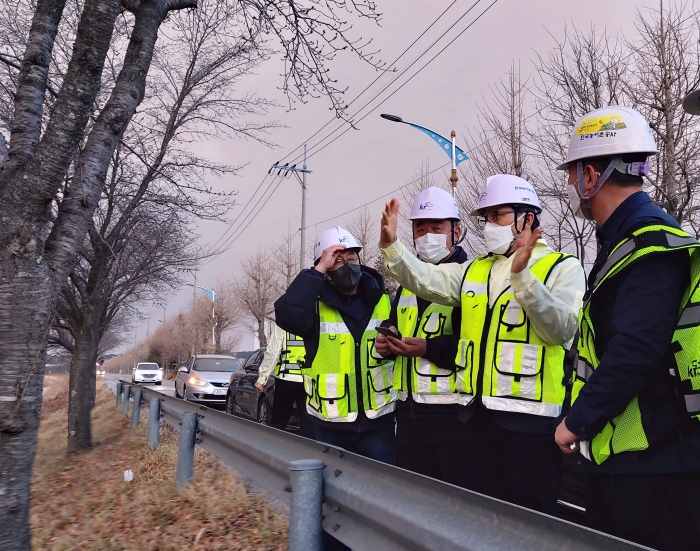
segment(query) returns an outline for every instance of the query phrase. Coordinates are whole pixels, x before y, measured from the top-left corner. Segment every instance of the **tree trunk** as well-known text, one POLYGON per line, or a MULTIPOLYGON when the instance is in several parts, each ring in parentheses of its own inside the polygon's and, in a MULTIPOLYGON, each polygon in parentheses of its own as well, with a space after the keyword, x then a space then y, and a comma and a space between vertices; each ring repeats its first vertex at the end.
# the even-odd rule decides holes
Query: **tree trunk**
MULTIPOLYGON (((0 252, 0 355, 2 356, 0 386, 0 550, 31 550, 29 518, 29 492, 40 417, 45 357, 45 341, 51 308, 51 286, 46 283, 50 272, 35 252, 14 256, 6 249, 0 252)), ((0 208, 0 216, 10 216, 0 208)))
POLYGON ((260 347, 267 347, 267 341, 265 329, 265 322, 264 318, 259 320, 258 321, 258 326, 257 330, 260 347))
POLYGON ((87 305, 83 308, 80 324, 75 333, 75 341, 70 370, 68 418, 68 454, 92 450, 91 427, 91 412, 94 406, 96 389, 96 376, 95 369, 99 340, 98 327, 95 312, 91 305, 87 305))

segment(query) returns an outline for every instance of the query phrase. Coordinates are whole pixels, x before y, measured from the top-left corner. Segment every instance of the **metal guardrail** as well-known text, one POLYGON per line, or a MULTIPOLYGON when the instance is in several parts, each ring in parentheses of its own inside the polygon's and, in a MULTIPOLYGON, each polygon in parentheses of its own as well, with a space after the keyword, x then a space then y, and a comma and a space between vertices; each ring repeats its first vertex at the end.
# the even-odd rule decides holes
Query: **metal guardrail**
MULTIPOLYGON (((355 551, 506 551, 624 551, 647 548, 565 521, 494 499, 411 472, 391 466, 321 443, 166 395, 140 385, 130 385, 142 390, 143 403, 158 402, 161 418, 176 429, 187 413, 197 413, 197 444, 243 476, 249 478, 286 503, 290 503, 290 463, 302 460, 321 460, 325 465, 323 472, 323 530, 355 551)), ((124 387, 124 396, 129 396, 129 390, 124 387)))

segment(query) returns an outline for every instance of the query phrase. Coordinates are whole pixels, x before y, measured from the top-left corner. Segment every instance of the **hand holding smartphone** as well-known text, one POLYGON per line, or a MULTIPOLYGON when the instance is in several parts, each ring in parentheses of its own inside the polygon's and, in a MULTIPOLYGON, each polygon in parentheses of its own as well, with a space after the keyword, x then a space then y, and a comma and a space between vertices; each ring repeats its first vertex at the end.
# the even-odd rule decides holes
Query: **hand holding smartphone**
POLYGON ((377 327, 377 332, 389 338, 396 340, 401 340, 401 336, 399 335, 393 331, 385 327, 377 327))

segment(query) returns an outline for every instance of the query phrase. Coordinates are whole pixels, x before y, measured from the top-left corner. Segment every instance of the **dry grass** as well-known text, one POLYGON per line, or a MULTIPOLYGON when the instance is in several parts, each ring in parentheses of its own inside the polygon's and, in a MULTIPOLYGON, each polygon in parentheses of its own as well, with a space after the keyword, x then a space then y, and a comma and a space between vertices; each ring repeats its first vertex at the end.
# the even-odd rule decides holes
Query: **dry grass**
POLYGON ((44 376, 43 399, 45 404, 59 393, 68 389, 69 378, 69 374, 50 374, 44 376))
POLYGON ((34 550, 213 550, 286 550, 286 519, 262 498, 252 494, 212 456, 197 450, 195 458, 195 473, 192 483, 181 491, 173 487, 177 453, 177 436, 167 427, 161 428, 161 446, 152 452, 146 447, 147 411, 142 412, 141 427, 132 430, 115 406, 114 397, 104 385, 98 383, 97 405, 93 413, 93 436, 95 447, 92 453, 66 458, 66 422, 67 390, 62 390, 45 403, 33 478, 31 519, 34 550), (134 472, 134 482, 125 483, 123 473, 128 468, 134 472))

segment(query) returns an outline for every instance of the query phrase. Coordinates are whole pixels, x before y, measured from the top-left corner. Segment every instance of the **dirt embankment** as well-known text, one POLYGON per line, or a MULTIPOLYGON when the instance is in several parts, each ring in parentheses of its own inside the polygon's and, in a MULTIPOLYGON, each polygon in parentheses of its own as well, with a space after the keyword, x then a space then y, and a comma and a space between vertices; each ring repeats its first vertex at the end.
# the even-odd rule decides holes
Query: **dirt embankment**
POLYGON ((195 458, 195 473, 192 483, 180 491, 173 486, 177 454, 177 436, 167 427, 161 428, 161 446, 155 451, 148 450, 146 443, 147 411, 142 412, 141 427, 130 430, 128 419, 121 416, 114 402, 114 397, 103 384, 98 383, 97 404, 93 412, 93 436, 95 447, 91 453, 66 457, 67 387, 59 381, 49 387, 53 397, 45 399, 33 478, 31 519, 34 550, 209 550, 274 551, 286 549, 286 519, 260 496, 254 495, 212 456, 197 450, 195 458), (135 474, 132 482, 124 482, 124 472, 127 468, 135 474))

